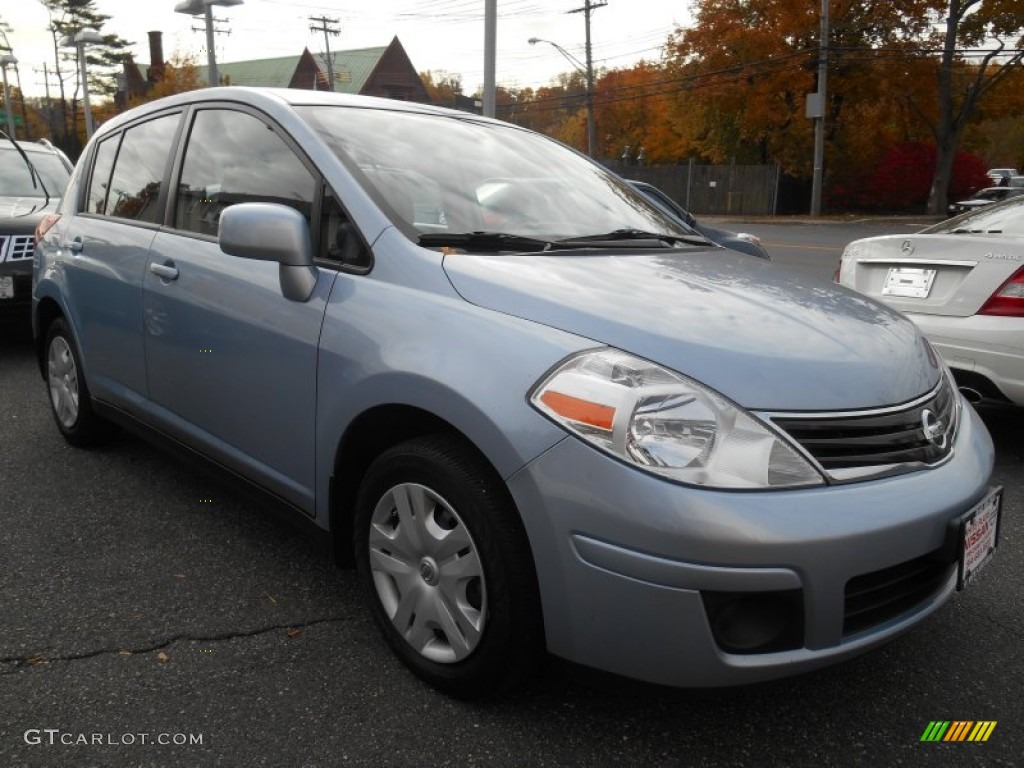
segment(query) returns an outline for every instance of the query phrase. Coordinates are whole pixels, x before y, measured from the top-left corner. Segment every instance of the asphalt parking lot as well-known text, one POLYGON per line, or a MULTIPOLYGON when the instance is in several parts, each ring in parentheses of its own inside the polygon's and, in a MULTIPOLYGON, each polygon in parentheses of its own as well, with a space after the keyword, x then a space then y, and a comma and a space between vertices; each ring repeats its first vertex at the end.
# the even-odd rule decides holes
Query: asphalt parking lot
MULTIPOLYGON (((225 487, 129 436, 98 452, 66 446, 53 425, 27 333, 0 327, 0 743, 0 766, 606 766, 1020 765, 1024 760, 1024 559, 1021 549, 1024 478, 1024 409, 981 409, 998 449, 995 481, 1005 488, 1000 551, 977 582, 917 629, 883 649, 822 672, 754 688, 714 693, 677 692, 618 683, 551 663, 534 685, 502 700, 473 705, 448 699, 419 683, 388 653, 364 609, 354 573, 339 570, 313 543, 225 487), (997 721, 986 743, 921 743, 921 735, 932 720, 997 721)), ((766 242, 800 244, 805 234, 771 229, 766 242)))

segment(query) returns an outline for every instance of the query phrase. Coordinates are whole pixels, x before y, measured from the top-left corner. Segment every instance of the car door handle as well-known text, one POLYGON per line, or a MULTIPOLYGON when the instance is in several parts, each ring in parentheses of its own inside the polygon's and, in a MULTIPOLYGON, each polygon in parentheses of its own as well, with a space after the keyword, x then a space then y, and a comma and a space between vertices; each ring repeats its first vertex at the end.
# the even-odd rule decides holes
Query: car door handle
POLYGON ((150 271, 160 277, 161 279, 170 281, 178 278, 179 274, 178 269, 172 264, 159 264, 154 262, 150 264, 150 271))
POLYGON ((77 254, 82 252, 84 246, 81 237, 75 237, 71 242, 67 244, 68 249, 74 254, 77 254))

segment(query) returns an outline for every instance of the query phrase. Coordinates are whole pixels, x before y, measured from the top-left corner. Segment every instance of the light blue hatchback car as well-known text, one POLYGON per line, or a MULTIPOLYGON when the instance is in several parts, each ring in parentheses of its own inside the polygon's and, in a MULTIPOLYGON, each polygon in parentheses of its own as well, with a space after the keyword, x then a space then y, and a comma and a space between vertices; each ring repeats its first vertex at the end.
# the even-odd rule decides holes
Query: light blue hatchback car
POLYGON ((800 276, 763 260, 715 248, 671 219, 610 172, 550 139, 499 121, 425 106, 304 91, 214 88, 157 101, 107 121, 87 146, 59 210, 37 230, 33 316, 39 360, 58 428, 73 445, 94 445, 125 426, 203 457, 289 509, 358 567, 373 615, 393 650, 417 675, 455 696, 490 695, 534 671, 544 653, 640 680, 688 688, 742 684, 810 670, 873 648, 920 622, 971 580, 996 547, 1001 492, 988 486, 994 454, 988 434, 927 342, 904 317, 861 295, 800 276))

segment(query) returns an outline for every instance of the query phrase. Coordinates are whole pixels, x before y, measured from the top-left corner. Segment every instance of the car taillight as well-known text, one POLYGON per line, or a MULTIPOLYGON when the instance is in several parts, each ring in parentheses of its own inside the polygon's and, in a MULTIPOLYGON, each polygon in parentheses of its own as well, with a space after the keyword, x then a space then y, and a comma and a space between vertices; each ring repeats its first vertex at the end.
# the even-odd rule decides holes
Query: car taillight
POLYGON ((44 237, 47 232, 60 218, 60 214, 45 214, 35 229, 35 244, 38 244, 40 240, 44 237))
POLYGON ((1024 267, 1022 267, 993 294, 979 310, 979 314, 990 315, 1024 317, 1024 267))

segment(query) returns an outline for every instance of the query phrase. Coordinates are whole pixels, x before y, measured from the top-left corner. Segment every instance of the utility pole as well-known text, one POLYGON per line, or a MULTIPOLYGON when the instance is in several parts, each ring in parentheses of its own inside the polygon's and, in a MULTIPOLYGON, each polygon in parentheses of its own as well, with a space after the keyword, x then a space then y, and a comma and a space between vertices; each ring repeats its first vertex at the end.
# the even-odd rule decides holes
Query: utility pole
POLYGON ((329 36, 338 36, 340 32, 337 26, 340 20, 336 18, 329 18, 325 16, 309 16, 309 20, 313 22, 319 22, 319 26, 311 24, 309 29, 314 32, 321 31, 324 33, 325 43, 325 50, 326 64, 328 76, 328 85, 327 90, 334 91, 334 79, 333 62, 329 44, 329 36))
MULTIPOLYGON (((55 116, 55 112, 50 93, 48 65, 44 62, 42 70, 44 78, 44 83, 49 129, 50 127, 50 136, 55 139, 57 136, 55 116)), ((35 69, 36 75, 41 70, 35 69)), ((38 80, 35 82, 38 84, 38 80)))
POLYGON ((581 8, 573 9, 568 13, 583 13, 585 20, 585 31, 586 95, 587 123, 587 138, 588 154, 593 158, 597 149, 596 144, 595 112, 594 107, 594 80, 591 37, 591 16, 593 11, 607 5, 607 0, 596 2, 592 0, 585 0, 585 5, 581 8))
POLYGON ((208 82, 211 88, 220 84, 220 77, 214 50, 214 35, 230 35, 230 29, 215 26, 219 24, 223 25, 228 23, 227 19, 212 16, 208 5, 206 11, 211 14, 203 27, 191 26, 191 32, 205 32, 207 40, 208 82))
MULTIPOLYGON (((207 82, 209 87, 217 87, 220 83, 219 73, 217 68, 214 44, 214 33, 224 33, 224 30, 215 30, 214 22, 225 23, 224 19, 215 19, 213 15, 212 6, 235 6, 243 4, 244 0, 181 0, 174 8, 175 12, 196 16, 201 15, 205 16, 205 28, 207 43, 208 71, 207 82)), ((193 31, 202 31, 202 29, 193 28, 193 31)))
POLYGON ((482 114, 487 117, 495 117, 496 113, 496 47, 497 25, 497 0, 485 0, 485 7, 484 72, 484 78, 482 108, 482 114))
POLYGON ((822 202, 824 151, 826 110, 826 88, 828 65, 829 11, 829 0, 822 0, 821 9, 818 73, 818 87, 815 95, 817 114, 816 118, 812 185, 811 216, 820 216, 822 202))

